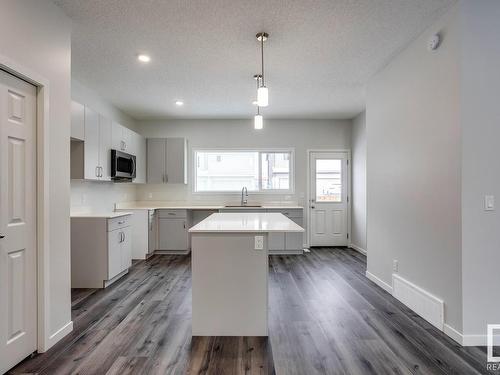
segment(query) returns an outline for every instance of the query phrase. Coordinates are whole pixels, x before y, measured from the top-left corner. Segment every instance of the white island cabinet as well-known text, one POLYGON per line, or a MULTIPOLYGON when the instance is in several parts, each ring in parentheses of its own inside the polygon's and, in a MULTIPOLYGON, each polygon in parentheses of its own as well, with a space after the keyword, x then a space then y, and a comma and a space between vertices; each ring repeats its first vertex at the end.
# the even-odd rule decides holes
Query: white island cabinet
POLYGON ((113 212, 115 213, 95 214, 88 213, 71 215, 71 266, 72 288, 105 288, 128 272, 132 264, 132 241, 131 218, 132 213, 128 212, 113 212))
POLYGON ((189 230, 192 236, 191 242, 192 258, 192 336, 268 336, 268 236, 273 233, 301 233, 305 230, 281 213, 258 213, 227 212, 212 214, 189 230))

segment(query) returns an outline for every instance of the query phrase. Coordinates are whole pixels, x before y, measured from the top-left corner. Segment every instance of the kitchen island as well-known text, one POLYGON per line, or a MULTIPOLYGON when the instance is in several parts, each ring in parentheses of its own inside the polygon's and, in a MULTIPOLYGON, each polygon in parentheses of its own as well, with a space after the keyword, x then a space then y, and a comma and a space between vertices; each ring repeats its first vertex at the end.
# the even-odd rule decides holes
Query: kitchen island
POLYGON ((192 336, 268 336, 268 234, 273 233, 303 232, 305 230, 281 213, 233 213, 214 213, 193 227, 189 231, 192 235, 192 336))

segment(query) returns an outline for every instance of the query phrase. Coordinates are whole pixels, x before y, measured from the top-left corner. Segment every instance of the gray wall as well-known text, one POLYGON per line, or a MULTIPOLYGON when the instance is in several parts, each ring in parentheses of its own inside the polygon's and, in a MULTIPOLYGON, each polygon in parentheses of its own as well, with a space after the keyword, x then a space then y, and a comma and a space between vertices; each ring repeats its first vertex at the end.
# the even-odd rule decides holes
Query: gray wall
MULTIPOLYGON (((500 324, 500 299, 497 294, 500 283, 500 216, 498 212, 498 205, 500 201, 500 149, 498 145, 500 138, 500 108, 498 89, 500 85, 500 46, 499 42, 500 30, 500 2, 496 0, 482 0, 480 1, 462 1, 462 10, 463 39, 462 48, 462 90, 461 113, 463 139, 462 161, 463 165, 462 174, 463 286, 463 330, 465 335, 486 335, 486 323, 500 324), (495 195, 497 200, 497 211, 484 212, 483 207, 484 195, 495 195)), ((477 342, 473 336, 471 342, 477 342)))
POLYGON ((50 224, 47 252, 44 261, 49 283, 44 288, 50 292, 46 297, 45 307, 47 314, 39 341, 45 344, 46 348, 57 341, 57 336, 51 337, 61 329, 71 322, 70 269, 70 223, 69 219, 70 203, 69 145, 70 125, 71 21, 49 0, 2 0, 0 15, 0 54, 8 59, 41 76, 49 81, 49 105, 48 109, 50 154, 49 159, 49 185, 45 193, 49 200, 48 224, 50 224))
MULTIPOLYGON (((81 181, 77 180, 71 180, 71 212, 100 211, 110 211, 114 210, 114 204, 119 202, 134 201, 136 197, 136 188, 134 184, 124 183, 81 181)), ((82 104, 87 105, 96 111, 126 127, 136 130, 137 125, 135 120, 125 114, 106 100, 100 97, 98 93, 88 88, 84 85, 76 80, 72 79, 71 84, 71 93, 72 99, 82 104)))
POLYGON ((352 171, 352 195, 351 236, 351 244, 361 250, 367 250, 366 233, 366 143, 366 113, 364 112, 353 119, 352 127, 351 144, 352 161, 351 165, 352 171))
POLYGON ((461 266, 461 134, 459 118, 459 25, 456 7, 451 12, 418 38, 369 82, 367 94, 367 213, 368 271, 391 286, 393 258, 399 260, 399 275, 445 301, 445 322, 461 332, 462 327, 461 266), (439 30, 444 38, 442 45, 436 52, 427 51, 427 39, 439 30))
POLYGON ((191 178, 192 174, 192 148, 230 148, 260 148, 267 147, 286 148, 293 147, 295 151, 295 193, 290 195, 274 194, 250 194, 250 201, 295 201, 305 205, 305 199, 307 183, 307 149, 350 149, 351 121, 347 120, 269 120, 265 121, 265 128, 260 131, 253 130, 253 120, 186 120, 148 121, 139 123, 139 131, 147 137, 187 137, 189 144, 189 185, 144 185, 138 188, 138 199, 143 200, 194 200, 215 202, 239 199, 239 195, 232 194, 206 195, 192 194, 191 178))

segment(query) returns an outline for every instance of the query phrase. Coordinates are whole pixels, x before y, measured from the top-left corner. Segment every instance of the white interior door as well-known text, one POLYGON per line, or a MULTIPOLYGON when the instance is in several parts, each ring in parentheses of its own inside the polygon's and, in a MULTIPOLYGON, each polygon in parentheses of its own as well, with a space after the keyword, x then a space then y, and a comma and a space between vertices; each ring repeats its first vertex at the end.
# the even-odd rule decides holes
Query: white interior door
POLYGON ((5 372, 36 350, 36 321, 37 317, 36 290, 36 210, 36 163, 36 88, 28 83, 0 70, 0 278, 0 374, 5 372))
POLYGON ((348 171, 348 156, 346 152, 312 152, 310 156, 310 174, 309 178, 310 188, 310 246, 347 246, 348 242, 348 171))

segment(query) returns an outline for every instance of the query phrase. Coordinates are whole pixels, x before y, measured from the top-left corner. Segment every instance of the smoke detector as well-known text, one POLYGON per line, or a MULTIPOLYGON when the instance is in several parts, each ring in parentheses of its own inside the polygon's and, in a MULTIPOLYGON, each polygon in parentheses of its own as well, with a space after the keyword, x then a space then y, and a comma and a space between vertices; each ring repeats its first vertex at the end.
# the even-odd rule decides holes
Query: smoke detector
POLYGON ((441 39, 440 34, 437 33, 430 37, 428 43, 428 49, 429 51, 433 51, 437 50, 441 42, 441 39))

